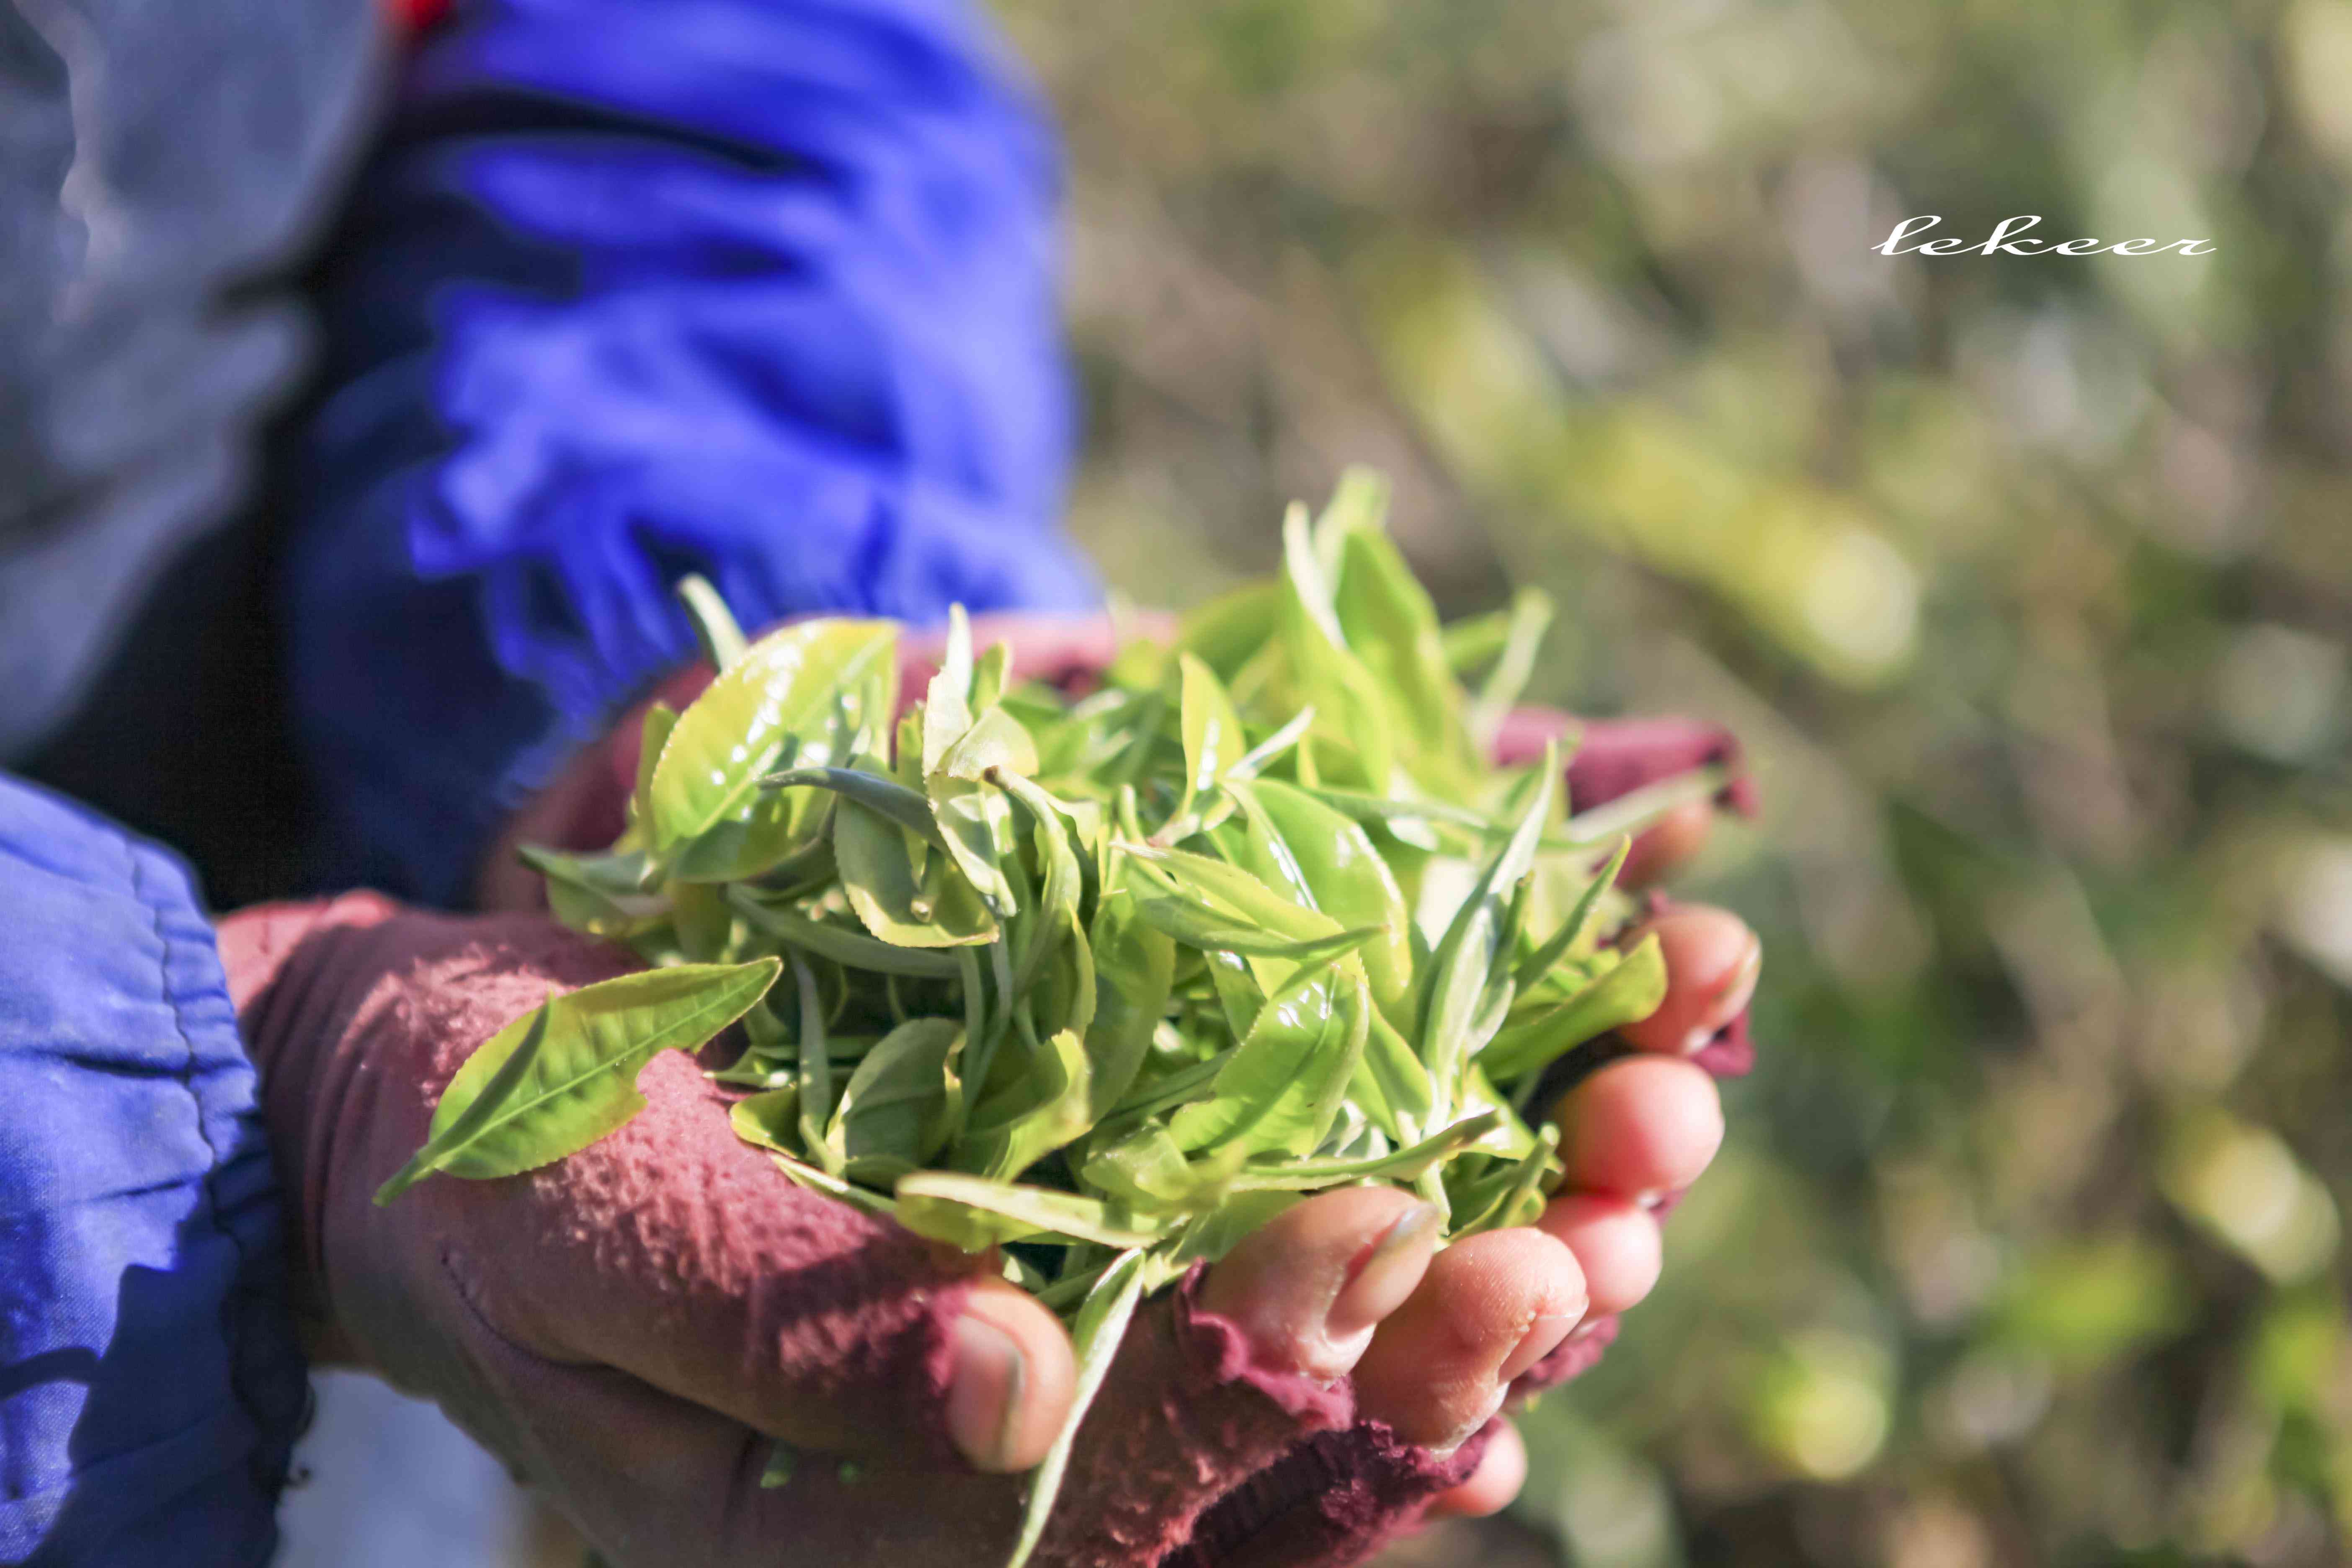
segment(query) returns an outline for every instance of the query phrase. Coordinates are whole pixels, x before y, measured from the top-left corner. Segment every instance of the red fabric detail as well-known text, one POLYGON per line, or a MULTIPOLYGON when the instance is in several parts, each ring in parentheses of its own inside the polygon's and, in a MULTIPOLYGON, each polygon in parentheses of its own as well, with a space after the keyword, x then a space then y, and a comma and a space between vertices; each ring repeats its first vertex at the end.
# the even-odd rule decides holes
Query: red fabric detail
POLYGON ((396 26, 407 33, 419 32, 432 26, 443 18, 450 9, 452 0, 382 0, 396 26))
POLYGON ((1493 744, 1496 762, 1511 765, 1536 760, 1547 740, 1574 738, 1575 747, 1566 770, 1572 807, 1579 812, 1604 805, 1634 790, 1704 765, 1720 763, 1735 773, 1717 797, 1717 803, 1746 816, 1754 815, 1758 803, 1753 780, 1741 772, 1738 740, 1720 726, 1682 717, 1618 720, 1578 720, 1552 710, 1531 708, 1516 710, 1507 717, 1493 744))

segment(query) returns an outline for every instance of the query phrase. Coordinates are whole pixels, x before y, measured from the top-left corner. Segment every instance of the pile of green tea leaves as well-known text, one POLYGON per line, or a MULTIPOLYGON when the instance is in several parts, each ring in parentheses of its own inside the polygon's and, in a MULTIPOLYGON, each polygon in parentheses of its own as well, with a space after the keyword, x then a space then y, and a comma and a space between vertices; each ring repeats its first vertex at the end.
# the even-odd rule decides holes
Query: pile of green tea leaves
MULTIPOLYGON (((865 619, 803 620, 748 645, 706 584, 683 590, 719 675, 684 712, 651 709, 627 831, 602 856, 527 850, 567 925, 634 946, 651 968, 551 1000, 477 1050, 440 1100, 429 1142, 378 1201, 434 1173, 482 1179, 534 1168, 582 1150, 643 1105, 633 1080, 656 1051, 698 1048, 740 1020, 746 1048, 717 1079, 742 1089, 732 1123, 793 1182, 976 1253, 997 1247, 1005 1273, 1070 1320, 1082 1367, 1074 1429, 1138 1301, 1311 1192, 1367 1181, 1403 1184, 1441 1207, 1449 1240, 1532 1218, 1559 1172, 1552 1128, 1529 1124, 1540 1074, 1564 1051, 1655 1009, 1665 984, 1655 940, 1612 946, 1631 906, 1612 886, 1630 829, 1722 782, 1703 772, 1570 816, 1557 753, 1518 769, 1489 766, 1486 744, 1525 681, 1551 612, 1539 595, 1448 629, 1383 530, 1384 487, 1357 472, 1316 521, 1295 506, 1284 527, 1284 571, 1192 614, 1171 644, 1132 637, 1089 695, 1019 682, 1016 647, 976 648, 960 611, 929 689, 899 711, 896 624, 865 619)), ((1036 1542, 1069 1450, 1067 1430, 1035 1479, 1017 1563, 1036 1542)))

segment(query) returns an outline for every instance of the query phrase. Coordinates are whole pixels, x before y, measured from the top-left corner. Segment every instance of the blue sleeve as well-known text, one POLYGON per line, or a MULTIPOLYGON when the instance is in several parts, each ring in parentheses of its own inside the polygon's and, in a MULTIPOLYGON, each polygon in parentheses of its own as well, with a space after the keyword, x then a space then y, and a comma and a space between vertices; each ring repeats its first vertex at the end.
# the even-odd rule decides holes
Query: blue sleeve
POLYGON ((669 585, 688 571, 710 576, 747 626, 798 613, 842 609, 935 620, 948 608, 1077 607, 1094 601, 1093 583, 1055 530, 1071 426, 1055 287, 1055 153, 1047 132, 961 0, 464 0, 409 66, 388 140, 360 187, 325 289, 331 390, 310 426, 288 589, 297 730, 342 841, 338 873, 433 901, 459 898, 494 826, 693 646, 669 585))
POLYGON ((243 1051, 213 937, 184 868, 165 854, 29 787, 0 776, 0 1563, 156 1567, 263 1564, 276 1543, 272 1514, 308 1386, 285 1292, 277 1187, 257 1114, 255 1073, 243 1051))

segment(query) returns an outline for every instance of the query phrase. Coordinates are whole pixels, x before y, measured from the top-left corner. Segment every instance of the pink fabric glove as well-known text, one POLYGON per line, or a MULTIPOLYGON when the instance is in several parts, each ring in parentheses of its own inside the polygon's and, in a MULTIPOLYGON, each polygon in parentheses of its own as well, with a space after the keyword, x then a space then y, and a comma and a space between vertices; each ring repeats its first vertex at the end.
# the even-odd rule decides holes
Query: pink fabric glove
MULTIPOLYGON (((432 1177, 384 1209, 371 1195, 424 1140, 436 1096, 475 1045, 548 995, 633 968, 630 956, 530 916, 442 917, 358 893, 325 904, 266 906, 229 916, 218 932, 233 995, 262 1074, 266 1115, 293 1211, 298 1301, 320 1359, 358 1364, 436 1402, 553 1500, 616 1566, 889 1563, 898 1568, 985 1564, 1009 1548, 1018 1511, 1019 1479, 976 1473, 947 1442, 943 1415, 956 1321, 982 1261, 935 1248, 897 1227, 798 1188, 730 1130, 723 1094, 679 1053, 659 1055, 640 1076, 648 1106, 619 1132, 552 1167, 492 1182, 432 1177), (772 1437, 804 1453, 789 1485, 760 1488, 772 1437)), ((1475 1466, 1484 1435, 1442 1457, 1354 1416, 1350 1389, 1258 1368, 1239 1328, 1194 1306, 1189 1283, 1144 1306, 1088 1418, 1039 1562, 1065 1568, 1263 1563, 1328 1568, 1357 1561, 1475 1466)))

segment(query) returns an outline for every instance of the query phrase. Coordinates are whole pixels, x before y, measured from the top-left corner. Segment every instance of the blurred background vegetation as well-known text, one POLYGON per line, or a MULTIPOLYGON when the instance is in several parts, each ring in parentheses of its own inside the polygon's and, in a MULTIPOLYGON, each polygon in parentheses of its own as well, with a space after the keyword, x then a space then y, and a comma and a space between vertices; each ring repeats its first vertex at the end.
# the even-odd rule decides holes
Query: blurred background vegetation
POLYGON ((1670 1226, 1670 1275, 1601 1369, 1527 1419, 1535 1473, 1510 1521, 1436 1532, 1411 1562, 1591 1565, 2338 1563, 2352 1560, 2352 1386, 2338 1200, 2352 1188, 2352 791, 2345 718, 2352 607, 2351 4, 1968 0, 999 0, 1071 143, 1072 310, 1089 419, 1074 523, 1111 582, 1139 600, 1182 605, 1275 563, 1279 507, 1363 460, 1395 477, 1398 532, 1450 612, 1489 608, 1516 583, 1541 584, 1564 605, 1535 695, 1589 712, 1681 710, 1725 720, 1747 740, 1768 805, 1759 826, 1721 831, 1686 890, 1733 905, 1766 933, 1760 1071, 1728 1095, 1736 1127, 1721 1163, 1670 1226), (1922 212, 1973 242, 2011 214, 2042 214, 2037 237, 2210 239, 2210 256, 1886 258, 1869 247, 1922 212))

